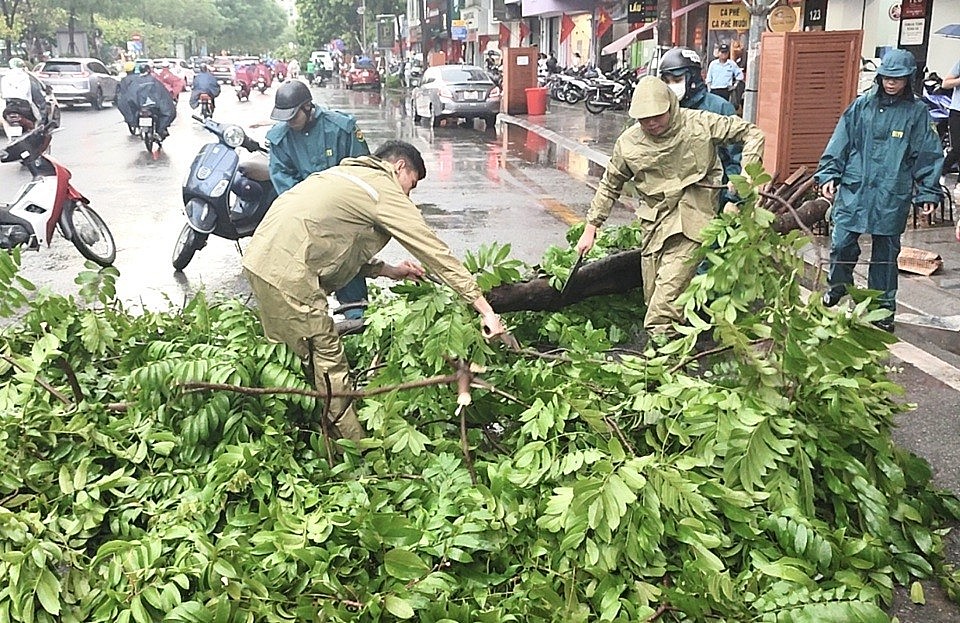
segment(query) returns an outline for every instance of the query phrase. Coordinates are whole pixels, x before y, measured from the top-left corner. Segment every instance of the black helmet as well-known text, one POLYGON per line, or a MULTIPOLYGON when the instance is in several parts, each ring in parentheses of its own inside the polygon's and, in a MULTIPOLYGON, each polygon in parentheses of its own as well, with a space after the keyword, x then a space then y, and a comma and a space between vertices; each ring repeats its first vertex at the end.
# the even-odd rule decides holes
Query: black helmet
POLYGON ((279 121, 287 121, 293 118, 301 107, 305 104, 312 102, 312 95, 308 86, 303 82, 299 80, 292 80, 283 84, 277 91, 275 98, 275 106, 270 116, 271 119, 279 121))
POLYGON ((698 74, 702 69, 702 64, 701 59, 698 53, 692 49, 681 47, 675 47, 665 52, 660 61, 659 69, 661 77, 665 74, 678 76, 694 68, 698 74))
POLYGON ((683 88, 678 92, 671 86, 680 100, 681 106, 696 106, 691 102, 697 102, 700 94, 705 91, 706 86, 703 80, 701 58, 697 52, 689 48, 675 47, 665 52, 661 58, 659 66, 659 74, 662 80, 667 77, 676 78, 684 78, 683 88))

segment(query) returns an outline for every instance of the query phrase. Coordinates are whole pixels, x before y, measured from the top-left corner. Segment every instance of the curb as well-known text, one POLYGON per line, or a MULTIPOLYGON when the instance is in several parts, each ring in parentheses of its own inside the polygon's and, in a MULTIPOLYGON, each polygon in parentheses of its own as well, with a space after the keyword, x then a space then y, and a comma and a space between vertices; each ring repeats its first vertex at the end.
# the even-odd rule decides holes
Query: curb
POLYGON ((592 162, 604 168, 608 165, 610 157, 599 151, 581 144, 543 126, 531 122, 526 119, 505 113, 498 113, 498 121, 523 128, 539 135, 567 150, 583 156, 592 162))

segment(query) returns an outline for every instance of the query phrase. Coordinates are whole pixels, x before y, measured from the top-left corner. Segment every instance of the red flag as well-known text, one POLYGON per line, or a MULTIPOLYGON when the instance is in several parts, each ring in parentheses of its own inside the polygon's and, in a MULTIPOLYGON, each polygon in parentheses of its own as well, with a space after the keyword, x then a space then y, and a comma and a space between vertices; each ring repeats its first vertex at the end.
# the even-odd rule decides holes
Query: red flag
POLYGON ((500 47, 509 47, 510 45, 511 31, 509 26, 505 23, 501 22, 499 26, 499 39, 500 47))
POLYGON ((520 29, 520 44, 522 47, 524 39, 528 38, 531 33, 531 29, 526 21, 521 21, 519 31, 520 29))
POLYGON ((560 43, 562 44, 566 39, 570 37, 575 27, 574 21, 569 16, 564 13, 562 16, 560 32, 560 43))
POLYGON ((596 34, 597 38, 602 37, 613 25, 613 20, 607 11, 601 7, 598 15, 596 29, 596 34))

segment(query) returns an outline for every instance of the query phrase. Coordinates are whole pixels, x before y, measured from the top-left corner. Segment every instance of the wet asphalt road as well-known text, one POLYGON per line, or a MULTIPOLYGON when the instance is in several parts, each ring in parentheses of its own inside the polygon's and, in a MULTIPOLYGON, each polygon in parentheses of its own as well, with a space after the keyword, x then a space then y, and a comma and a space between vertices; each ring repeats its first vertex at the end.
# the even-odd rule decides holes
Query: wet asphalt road
MULTIPOLYGON (((559 168, 554 147, 538 136, 511 125, 489 130, 481 123, 435 128, 412 123, 404 94, 313 87, 315 102, 354 114, 372 150, 385 140, 397 138, 411 142, 423 152, 429 174, 411 196, 458 256, 491 241, 511 244, 516 257, 534 264, 550 244, 562 243, 566 227, 584 214, 593 191, 583 182, 593 171, 588 161, 573 154, 560 156, 559 168)), ((235 243, 213 237, 182 273, 175 273, 171 264, 172 249, 183 224, 181 184, 194 156, 201 146, 215 138, 192 119, 187 94, 181 95, 177 118, 161 151, 151 157, 140 140, 130 135, 118 111, 110 106, 99 112, 85 106, 63 111, 62 129, 53 136, 52 156, 70 169, 75 187, 91 199, 91 204, 107 222, 117 242, 118 296, 128 304, 156 309, 179 304, 198 290, 227 295, 248 293, 235 243)), ((51 247, 24 254, 24 276, 37 284, 65 294, 76 290, 73 280, 84 260, 68 241, 56 236, 51 247)), ((238 102, 231 87, 224 87, 214 119, 238 124, 260 141, 272 123, 269 118, 275 90, 252 94, 249 102, 238 102)), ((0 200, 8 200, 30 175, 18 164, 0 166, 0 200)), ((389 262, 409 257, 400 247, 392 243, 381 256, 389 262)))

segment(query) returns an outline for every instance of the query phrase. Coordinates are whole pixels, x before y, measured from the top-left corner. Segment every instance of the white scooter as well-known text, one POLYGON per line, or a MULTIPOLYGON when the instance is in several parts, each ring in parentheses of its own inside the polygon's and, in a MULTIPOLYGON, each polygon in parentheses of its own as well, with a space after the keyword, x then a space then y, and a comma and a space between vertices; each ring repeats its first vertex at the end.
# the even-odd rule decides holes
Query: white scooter
POLYGON ((41 124, 4 147, 0 152, 0 162, 22 162, 34 178, 24 185, 11 203, 0 203, 0 248, 7 249, 22 245, 34 250, 50 245, 54 230, 58 228, 63 236, 72 242, 83 256, 103 266, 112 265, 116 255, 115 242, 109 229, 102 219, 89 205, 90 201, 70 184, 71 173, 63 166, 41 153, 46 131, 45 126, 41 124))

